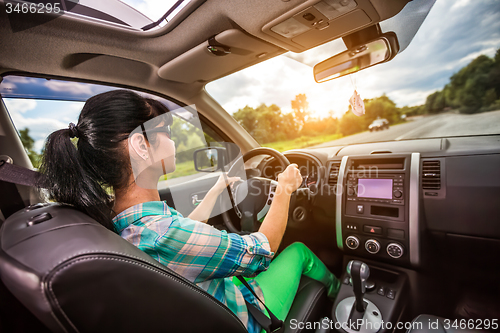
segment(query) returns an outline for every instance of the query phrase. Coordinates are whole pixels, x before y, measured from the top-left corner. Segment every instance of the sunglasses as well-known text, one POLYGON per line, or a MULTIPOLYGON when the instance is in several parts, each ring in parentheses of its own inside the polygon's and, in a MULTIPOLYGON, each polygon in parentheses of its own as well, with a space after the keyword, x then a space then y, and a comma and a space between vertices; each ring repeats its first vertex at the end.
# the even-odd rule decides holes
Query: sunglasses
POLYGON ((145 132, 144 127, 142 128, 143 132, 143 136, 144 134, 146 138, 148 134, 155 133, 166 133, 166 134, 170 140, 171 136, 171 129, 170 125, 166 125, 168 126, 155 127, 157 128, 150 129, 146 131, 145 132))

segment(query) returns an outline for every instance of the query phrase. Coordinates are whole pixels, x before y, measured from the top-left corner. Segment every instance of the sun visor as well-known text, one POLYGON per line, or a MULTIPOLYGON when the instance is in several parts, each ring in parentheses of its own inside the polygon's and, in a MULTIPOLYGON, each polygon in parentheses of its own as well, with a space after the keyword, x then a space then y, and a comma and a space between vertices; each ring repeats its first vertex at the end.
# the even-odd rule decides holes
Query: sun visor
POLYGON ((158 75, 163 79, 185 83, 192 83, 196 81, 210 81, 228 74, 234 71, 254 64, 279 54, 285 51, 278 47, 253 37, 236 29, 229 29, 215 36, 211 42, 206 41, 165 64, 159 68, 158 75), (219 53, 209 50, 214 44, 219 45, 227 50, 227 52, 219 53))

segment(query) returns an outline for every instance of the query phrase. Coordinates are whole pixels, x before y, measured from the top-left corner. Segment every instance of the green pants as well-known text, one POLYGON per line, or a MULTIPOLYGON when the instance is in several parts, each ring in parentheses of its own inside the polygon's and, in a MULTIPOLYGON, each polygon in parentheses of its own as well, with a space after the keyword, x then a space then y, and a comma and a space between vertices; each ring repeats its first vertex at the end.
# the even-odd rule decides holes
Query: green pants
POLYGON ((302 243, 297 243, 292 244, 283 250, 271 263, 267 271, 259 273, 255 280, 261 288, 264 296, 266 306, 281 320, 285 319, 290 309, 298 289, 302 274, 322 283, 327 287, 328 297, 334 298, 339 290, 340 284, 339 280, 331 273, 320 259, 307 247, 302 243))

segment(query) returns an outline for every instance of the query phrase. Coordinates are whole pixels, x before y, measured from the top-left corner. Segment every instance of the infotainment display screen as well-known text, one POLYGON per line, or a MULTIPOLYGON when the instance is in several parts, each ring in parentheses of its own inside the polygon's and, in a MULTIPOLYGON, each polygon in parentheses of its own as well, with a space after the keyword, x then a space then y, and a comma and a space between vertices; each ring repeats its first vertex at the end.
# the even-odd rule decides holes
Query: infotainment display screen
POLYGON ((392 199, 393 185, 393 179, 363 179, 359 178, 358 181, 358 190, 357 197, 369 198, 392 199))

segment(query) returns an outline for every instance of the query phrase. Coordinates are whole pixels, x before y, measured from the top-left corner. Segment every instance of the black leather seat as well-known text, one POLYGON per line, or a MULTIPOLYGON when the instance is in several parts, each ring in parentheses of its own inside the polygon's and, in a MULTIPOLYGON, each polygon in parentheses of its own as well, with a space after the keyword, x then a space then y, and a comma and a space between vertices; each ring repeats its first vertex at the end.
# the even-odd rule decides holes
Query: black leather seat
POLYGON ((464 329, 456 329, 452 327, 447 323, 446 323, 444 318, 439 317, 425 314, 421 314, 412 321, 412 327, 406 331, 409 333, 464 333, 475 332, 474 330, 464 329))
MULTIPOLYGON (((224 332, 247 332, 242 323, 228 308, 204 291, 159 263, 114 233, 106 229, 86 215, 67 206, 55 204, 39 205, 15 213, 5 221, 0 232, 0 277, 12 294, 44 324, 53 332, 120 331, 224 332)), ((326 294, 324 286, 314 280, 304 279, 301 283, 298 293, 287 320, 311 321, 316 320, 326 311, 326 294)), ((294 332, 289 325, 285 325, 284 332, 294 332)))

